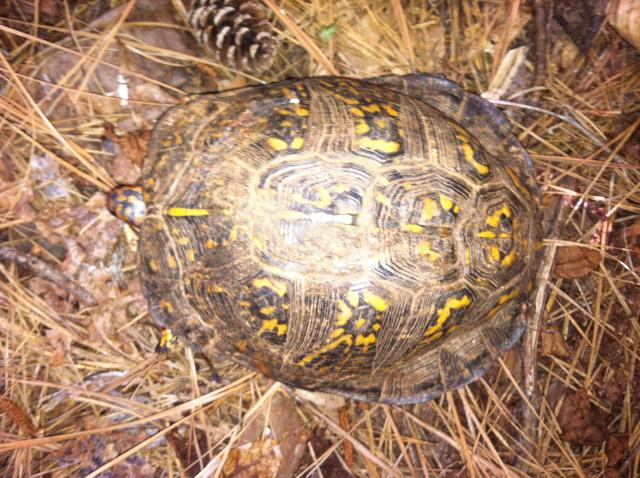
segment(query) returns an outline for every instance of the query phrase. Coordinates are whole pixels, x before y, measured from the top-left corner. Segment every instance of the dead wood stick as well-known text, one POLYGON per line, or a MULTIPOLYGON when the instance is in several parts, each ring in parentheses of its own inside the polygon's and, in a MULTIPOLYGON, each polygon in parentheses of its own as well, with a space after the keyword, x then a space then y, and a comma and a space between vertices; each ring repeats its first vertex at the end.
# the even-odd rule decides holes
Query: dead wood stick
POLYGON ((81 286, 54 269, 50 264, 34 256, 20 251, 15 248, 5 245, 0 245, 0 260, 6 260, 28 269, 37 276, 47 280, 51 282, 73 295, 83 303, 87 305, 96 305, 97 302, 91 293, 81 286))

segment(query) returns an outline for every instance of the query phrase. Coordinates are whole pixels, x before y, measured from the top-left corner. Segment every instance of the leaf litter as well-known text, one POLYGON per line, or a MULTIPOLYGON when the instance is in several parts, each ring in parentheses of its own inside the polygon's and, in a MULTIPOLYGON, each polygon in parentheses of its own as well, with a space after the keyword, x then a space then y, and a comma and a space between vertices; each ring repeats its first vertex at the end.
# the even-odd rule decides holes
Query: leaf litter
MULTIPOLYGON (((569 11, 559 12, 566 26, 550 18, 547 31, 548 67, 544 83, 530 90, 534 15, 526 2, 426 2, 415 0, 314 2, 298 0, 266 1, 282 44, 274 66, 258 78, 225 69, 203 56, 181 19, 177 1, 91 2, 11 1, 0 6, 1 71, 0 205, 2 245, 15 251, 0 263, 0 302, 4 414, 0 416, 0 468, 3 474, 66 476, 501 476, 507 477, 630 476, 640 475, 638 404, 640 216, 639 169, 640 59, 636 50, 607 25, 585 24, 581 39, 569 11), (211 382, 207 363, 181 348, 166 356, 153 353, 161 330, 150 320, 135 273, 134 246, 126 227, 105 213, 104 193, 117 183, 137 180, 149 130, 160 113, 189 93, 331 72, 360 77, 422 70, 443 74, 492 99, 503 101, 516 133, 532 154, 545 198, 562 198, 557 235, 545 239, 547 250, 558 250, 555 272, 541 279, 548 287, 535 363, 534 398, 523 388, 528 360, 519 347, 508 353, 483 379, 431 402, 407 407, 385 407, 340 398, 336 401, 280 386, 214 356, 213 361, 224 382, 211 382), (97 301, 94 306, 74 294, 74 284, 84 287, 97 301), (41 268, 27 267, 31 257, 41 268)), ((635 34, 623 25, 617 25, 626 36, 635 34)))

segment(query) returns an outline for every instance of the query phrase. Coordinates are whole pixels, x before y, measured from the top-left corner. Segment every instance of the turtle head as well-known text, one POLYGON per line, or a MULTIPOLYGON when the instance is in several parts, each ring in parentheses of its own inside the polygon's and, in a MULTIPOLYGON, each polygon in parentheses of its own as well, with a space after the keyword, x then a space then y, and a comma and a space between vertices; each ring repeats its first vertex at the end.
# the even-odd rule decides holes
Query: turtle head
POLYGON ((115 188, 108 194, 107 203, 108 210, 117 218, 126 222, 130 225, 136 228, 140 227, 144 218, 146 211, 146 205, 143 196, 142 188, 139 186, 126 185, 115 188))

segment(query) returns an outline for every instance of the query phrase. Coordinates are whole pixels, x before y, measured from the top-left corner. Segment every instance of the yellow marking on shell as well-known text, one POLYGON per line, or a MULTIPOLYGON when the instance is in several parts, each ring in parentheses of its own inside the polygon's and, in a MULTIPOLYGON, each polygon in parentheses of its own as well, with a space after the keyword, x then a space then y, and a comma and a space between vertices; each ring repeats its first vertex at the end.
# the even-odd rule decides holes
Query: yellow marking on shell
POLYGON ((512 234, 506 233, 500 233, 498 236, 498 238, 503 239, 507 239, 512 237, 512 234))
POLYGON ((292 127, 293 125, 293 123, 289 120, 285 120, 280 123, 280 125, 286 127, 292 127))
POLYGON ((420 214, 423 219, 429 221, 435 217, 438 212, 438 206, 432 198, 427 197, 422 200, 422 211, 420 214))
POLYGON ((147 188, 152 188, 156 183, 156 182, 155 178, 149 178, 145 180, 144 185, 147 188))
POLYGON ((170 255, 167 259, 167 264, 170 269, 175 269, 177 268, 177 264, 176 260, 174 256, 170 255))
POLYGON ((351 109, 350 107, 350 112, 359 117, 364 117, 365 115, 365 113, 360 109, 356 107, 352 107, 351 109))
POLYGON ((431 336, 440 331, 442 327, 450 317, 453 310, 457 310, 468 307, 471 303, 471 299, 465 294, 459 299, 455 297, 449 297, 445 303, 444 307, 438 310, 438 317, 435 324, 427 329, 424 335, 427 336, 431 336))
POLYGON ((380 105, 376 104, 372 104, 364 106, 363 105, 362 110, 363 110, 370 113, 380 112, 382 110, 381 109, 380 105))
POLYGON ((379 331, 381 328, 381 324, 377 323, 375 323, 373 324, 373 328, 375 331, 379 331))
POLYGON ((213 183, 218 186, 223 186, 226 182, 223 178, 217 177, 213 179, 213 183))
POLYGON ((260 308, 260 313, 264 315, 270 315, 274 313, 277 309, 275 306, 266 306, 268 307, 264 307, 260 308))
POLYGON ((281 139, 273 137, 267 139, 267 143, 273 150, 280 151, 287 149, 288 146, 286 142, 281 139))
POLYGON ((369 291, 365 291, 362 293, 364 302, 372 306, 375 310, 379 312, 383 312, 387 309, 388 305, 384 299, 380 296, 376 295, 369 291))
POLYGON ((291 210, 287 210, 279 213, 279 217, 282 219, 287 220, 292 220, 305 219, 309 217, 308 214, 299 211, 291 210))
POLYGON ((186 257, 188 261, 193 262, 195 261, 195 251, 192 249, 190 249, 186 251, 186 257))
POLYGON ((289 109, 282 108, 280 109, 278 109, 277 112, 282 115, 287 116, 291 115, 291 111, 287 110, 289 109))
POLYGON ((188 245, 190 241, 188 237, 184 236, 177 239, 177 243, 180 245, 188 245))
POLYGON ((468 266, 471 262, 471 251, 470 249, 466 249, 465 252, 465 262, 468 266))
POLYGON ((279 324, 277 319, 266 319, 262 321, 261 328, 258 333, 260 335, 267 331, 272 331, 276 330, 279 337, 285 334, 287 330, 287 324, 279 324))
POLYGON ((342 326, 346 325, 349 320, 352 316, 353 312, 345 302, 341 300, 337 300, 337 304, 339 311, 336 315, 335 319, 338 326, 342 326))
POLYGON ((334 330, 331 335, 330 338, 334 339, 344 334, 345 330, 344 328, 338 328, 334 330))
POLYGON ((358 140, 358 145, 362 148, 364 148, 389 154, 394 153, 400 151, 401 146, 399 142, 395 141, 390 141, 379 139, 373 139, 368 137, 364 137, 358 140))
POLYGON ((158 344, 156 348, 156 353, 167 353, 174 349, 176 345, 178 340, 171 329, 166 328, 162 330, 160 339, 158 344))
POLYGON ((519 295, 519 290, 515 289, 510 292, 510 293, 500 296, 498 300, 498 304, 493 307, 485 316, 487 320, 493 317, 501 310, 503 305, 513 299, 519 295))
POLYGON ((335 349, 344 342, 349 350, 353 343, 353 339, 352 335, 347 334, 341 336, 335 340, 331 342, 317 351, 306 356, 296 364, 300 366, 304 366, 311 362, 315 359, 328 352, 335 349))
POLYGON ((291 149, 295 149, 296 150, 302 148, 302 147, 304 143, 304 139, 300 137, 297 137, 292 140, 290 145, 291 149))
POLYGON ((507 166, 506 171, 507 173, 522 195, 526 198, 531 198, 531 193, 524 185, 513 169, 507 166))
POLYGON ((268 279, 269 278, 258 278, 260 279, 255 279, 251 282, 255 288, 267 288, 271 290, 276 293, 279 297, 283 297, 287 290, 286 284, 268 279))
POLYGON ((229 241, 233 241, 237 240, 239 232, 239 231, 241 227, 237 225, 234 225, 231 230, 228 237, 229 241))
POLYGON ((359 298, 358 293, 357 293, 353 291, 349 291, 346 295, 346 298, 350 305, 355 308, 359 305, 359 298))
POLYGON ((509 293, 501 296, 498 300, 498 304, 503 304, 515 298, 519 295, 519 292, 516 288, 509 293))
POLYGON ((289 99, 293 99, 298 97, 297 96, 296 93, 288 88, 282 87, 281 90, 284 95, 289 99))
POLYGON ((543 249, 544 248, 544 244, 543 241, 536 241, 534 245, 536 251, 539 251, 543 249))
POLYGON ((183 144, 184 140, 183 141, 183 136, 179 133, 175 133, 174 135, 175 137, 174 144, 178 146, 183 144))
POLYGON ((355 345, 358 346, 365 347, 365 352, 369 345, 373 345, 376 341, 376 337, 374 333, 371 333, 367 335, 358 334, 356 337, 355 345))
POLYGON ((382 118, 375 118, 373 122, 374 122, 375 125, 382 129, 386 129, 387 127, 387 122, 382 118))
POLYGON ((379 192, 375 192, 375 200, 386 206, 391 206, 391 199, 379 192))
POLYGON ((156 170, 161 169, 165 166, 165 165, 170 159, 170 155, 166 153, 161 155, 157 163, 156 164, 156 170))
POLYGON ((392 106, 393 105, 386 104, 384 106, 383 104, 383 109, 391 116, 397 117, 398 115, 399 117, 399 111, 392 106))
POLYGON ((289 304, 282 304, 283 311, 284 310, 289 310, 289 306, 290 308, 289 304))
POLYGON ((217 247, 218 243, 212 239, 208 239, 206 243, 206 248, 208 249, 212 249, 216 247, 217 247))
POLYGON ((351 188, 349 185, 345 184, 335 184, 332 189, 336 192, 336 193, 341 194, 350 190, 351 188))
POLYGON ((298 106, 297 108, 296 106, 295 112, 298 116, 305 117, 309 116, 310 113, 308 109, 300 106, 298 106))
POLYGON ((404 138, 405 134, 404 129, 402 128, 398 128, 398 135, 403 138, 404 138))
POLYGON ((333 96, 338 99, 349 105, 355 105, 359 104, 359 100, 352 98, 346 97, 338 93, 333 93, 333 96))
POLYGON ((356 320, 355 324, 355 328, 358 329, 359 329, 365 326, 367 321, 363 318, 359 318, 361 319, 356 320))
POLYGON ((421 226, 417 224, 404 224, 402 227, 403 230, 407 232, 415 233, 419 233, 423 232, 424 228, 421 226))
MULTIPOLYGON (((481 175, 486 175, 490 172, 490 168, 486 165, 479 162, 475 159, 475 155, 473 147, 467 142, 462 141, 462 148, 465 160, 481 175)), ((459 136, 460 140, 462 138, 459 136)))
POLYGON ((200 208, 191 208, 175 207, 171 207, 166 210, 166 214, 171 217, 196 217, 207 216, 210 214, 209 210, 200 208))
POLYGON ((491 246, 490 249, 490 255, 491 259, 497 262, 498 261, 500 261, 500 249, 496 246, 491 246))
POLYGON ((241 300, 237 303, 242 307, 247 308, 251 307, 252 303, 249 301, 245 300, 241 300))
POLYGON ((515 249, 513 249, 501 260, 501 265, 505 267, 508 267, 513 264, 517 257, 517 253, 516 253, 515 249))
POLYGON ((439 196, 439 200, 442 207, 444 209, 448 211, 452 209, 453 207, 453 201, 448 197, 444 195, 440 194, 439 196))
POLYGON ((256 237, 252 237, 251 239, 254 245, 259 251, 263 251, 265 249, 265 245, 260 239, 256 237))
POLYGON ((507 204, 503 204, 501 207, 488 216, 485 223, 494 228, 499 226, 501 217, 503 215, 509 219, 512 215, 511 210, 507 204))
POLYGON ((424 241, 419 243, 417 247, 417 251, 420 256, 426 256, 432 263, 442 256, 433 249, 431 243, 428 241, 424 241))
POLYGON ((176 311, 172 303, 166 300, 161 300, 159 304, 161 308, 162 309, 166 312, 170 314, 172 314, 176 311))
POLYGON ((427 337, 426 343, 431 343, 437 340, 443 336, 443 331, 440 330, 427 337))
POLYGON ((154 272, 158 272, 159 270, 159 266, 156 260, 157 259, 150 259, 148 263, 150 269, 154 272))
POLYGON ((495 232, 486 230, 488 231, 480 231, 477 235, 477 237, 481 238, 490 239, 494 239, 497 237, 496 236, 495 232))
POLYGON ((356 133, 359 134, 365 134, 369 132, 370 128, 366 121, 362 120, 360 120, 356 125, 356 133))

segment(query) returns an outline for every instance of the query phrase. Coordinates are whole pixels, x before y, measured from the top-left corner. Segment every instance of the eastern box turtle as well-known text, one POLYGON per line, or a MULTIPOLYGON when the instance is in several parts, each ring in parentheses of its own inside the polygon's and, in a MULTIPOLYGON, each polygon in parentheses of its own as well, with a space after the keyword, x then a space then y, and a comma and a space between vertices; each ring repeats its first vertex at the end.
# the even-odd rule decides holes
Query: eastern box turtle
POLYGON ((139 192, 121 187, 109 199, 116 212, 139 225, 138 270, 152 317, 193 346, 214 345, 238 362, 294 387, 335 392, 361 399, 394 403, 425 401, 470 382, 487 370, 496 355, 514 345, 526 326, 522 311, 532 288, 540 256, 541 210, 530 158, 512 134, 508 121, 492 104, 437 76, 419 74, 362 80, 334 77, 310 78, 199 96, 164 113, 153 132, 139 192), (146 214, 137 206, 135 198, 144 198, 146 214))

